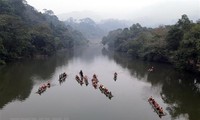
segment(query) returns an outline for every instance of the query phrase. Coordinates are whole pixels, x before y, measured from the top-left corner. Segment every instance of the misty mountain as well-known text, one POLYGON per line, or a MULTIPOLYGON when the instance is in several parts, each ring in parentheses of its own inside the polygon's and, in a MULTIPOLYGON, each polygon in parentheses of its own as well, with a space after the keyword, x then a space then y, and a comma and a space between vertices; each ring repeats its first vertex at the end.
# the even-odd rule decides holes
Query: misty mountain
POLYGON ((63 22, 67 25, 69 25, 74 29, 79 31, 88 39, 98 39, 102 38, 105 34, 105 31, 98 26, 93 20, 89 18, 79 19, 78 20, 76 19, 70 18, 67 20, 63 22))
POLYGON ((100 39, 104 36, 107 35, 108 32, 112 30, 118 29, 119 28, 123 28, 131 26, 132 22, 123 20, 119 20, 113 19, 103 20, 98 23, 91 19, 92 18, 75 19, 71 17, 65 21, 63 22, 67 25, 73 26, 72 27, 72 28, 79 31, 88 39, 100 39))
POLYGON ((115 30, 120 28, 124 29, 122 28, 130 27, 133 23, 133 22, 126 20, 111 19, 106 19, 108 20, 103 20, 99 22, 101 23, 98 23, 98 26, 105 31, 106 31, 107 34, 109 31, 115 30))
POLYGON ((77 19, 90 18, 95 21, 97 22, 101 21, 102 17, 102 16, 95 12, 89 11, 72 11, 74 12, 65 13, 57 15, 58 17, 61 21, 65 21, 72 17, 73 19, 77 19))

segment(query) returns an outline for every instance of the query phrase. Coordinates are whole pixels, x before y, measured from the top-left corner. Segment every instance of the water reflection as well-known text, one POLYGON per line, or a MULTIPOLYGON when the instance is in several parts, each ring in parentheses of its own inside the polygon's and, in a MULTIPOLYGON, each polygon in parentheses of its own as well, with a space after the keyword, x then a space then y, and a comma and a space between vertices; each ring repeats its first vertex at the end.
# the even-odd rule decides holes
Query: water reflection
POLYGON ((29 95, 31 91, 33 84, 33 83, 30 79, 30 71, 27 70, 27 66, 23 66, 23 65, 19 63, 20 64, 13 64, 1 69, 0 72, 0 99, 0 109, 1 109, 8 103, 14 100, 18 100, 22 101, 26 99, 29 95), (25 68, 26 69, 25 73, 23 72, 22 74, 22 72, 25 68), (19 71, 18 68, 22 69, 22 71, 19 71))
POLYGON ((1 113, 5 113, 3 117, 8 118, 11 116, 16 117, 34 117, 41 118, 45 116, 61 117, 67 117, 71 120, 100 120, 105 119, 109 120, 113 119, 118 120, 129 120, 133 119, 140 120, 145 120, 149 119, 158 120, 160 119, 153 111, 147 100, 152 95, 168 114, 168 115, 162 118, 164 120, 178 119, 179 120, 184 119, 197 120, 200 116, 200 104, 199 106, 200 94, 199 89, 200 79, 197 75, 186 73, 180 73, 168 65, 155 63, 145 62, 138 60, 133 60, 122 54, 114 53, 110 53, 104 49, 101 52, 101 47, 97 46, 95 46, 88 48, 80 48, 80 50, 71 51, 73 54, 69 54, 63 51, 52 57, 38 60, 30 60, 8 65, 8 66, 0 68, 0 105, 1 113), (51 88, 40 96, 35 94, 41 84, 48 82, 46 81, 51 81, 51 88), (59 85, 59 75, 65 72, 67 73, 67 80, 61 85, 59 85), (75 78, 76 74, 85 85, 79 85, 75 78), (82 70, 84 74, 80 76, 79 71, 82 70), (148 70, 153 66, 153 71, 148 70), (94 78, 98 79, 92 81, 90 81, 94 78), (99 86, 103 84, 103 88, 99 86), (94 74, 97 74, 95 78, 94 74))
POLYGON ((200 117, 200 93, 199 89, 200 81, 200 76, 195 74, 189 74, 191 73, 177 71, 170 66, 169 65, 152 63, 148 62, 144 62, 137 60, 133 60, 128 57, 118 53, 110 53, 104 49, 103 48, 102 53, 107 56, 111 59, 114 58, 115 62, 122 66, 123 68, 127 68, 133 76, 138 78, 139 80, 144 81, 151 83, 152 87, 157 89, 157 88, 161 89, 160 96, 163 100, 168 106, 166 107, 172 118, 173 119, 181 119, 182 116, 185 119, 194 120, 198 120, 200 117), (151 72, 147 69, 152 67, 150 66, 154 66, 154 70, 151 72))
POLYGON ((44 82, 49 80, 52 76, 56 69, 56 67, 62 66, 63 64, 67 64, 68 61, 70 57, 70 54, 65 53, 64 57, 62 52, 61 54, 61 52, 57 54, 56 55, 49 58, 39 59, 33 60, 29 60, 21 62, 11 63, 0 69, 0 109, 1 109, 7 104, 10 102, 15 101, 15 100, 22 101, 26 100, 29 96, 32 90, 34 84, 37 84, 37 82, 40 84, 44 82), (35 81, 34 82, 34 78, 37 78, 41 81, 35 81))

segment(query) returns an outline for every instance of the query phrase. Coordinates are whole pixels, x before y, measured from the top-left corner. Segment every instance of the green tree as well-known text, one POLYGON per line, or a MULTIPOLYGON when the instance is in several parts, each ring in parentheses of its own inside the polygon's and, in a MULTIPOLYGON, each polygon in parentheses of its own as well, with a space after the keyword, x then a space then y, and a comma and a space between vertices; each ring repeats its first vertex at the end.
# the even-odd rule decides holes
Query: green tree
POLYGON ((43 14, 34 9, 32 6, 28 5, 25 0, 0 0, 0 61, 8 61, 26 57, 32 57, 38 54, 43 55, 49 55, 57 50, 65 48, 69 49, 76 45, 81 45, 86 44, 86 40, 80 32, 72 30, 67 28, 63 22, 59 21, 57 17, 54 15, 52 10, 48 10, 43 14))
POLYGON ((180 68, 190 70, 194 70, 198 69, 198 66, 200 58, 200 25, 198 24, 194 25, 193 26, 190 30, 191 31, 186 31, 188 32, 184 34, 184 38, 182 41, 181 40, 180 47, 176 53, 175 61, 178 68, 180 68))
POLYGON ((182 14, 181 20, 180 18, 176 24, 176 26, 183 30, 183 31, 187 31, 190 30, 191 26, 192 28, 192 22, 191 22, 186 14, 184 14, 183 16, 182 14))
POLYGON ((192 24, 188 17, 186 16, 188 15, 183 14, 185 15, 182 15, 181 19, 179 19, 177 23, 170 29, 166 38, 167 44, 168 42, 167 48, 172 51, 173 51, 177 50, 180 45, 180 41, 184 40, 183 39, 184 33, 190 30, 190 29, 192 25, 192 24))
POLYGON ((180 44, 180 42, 183 38, 184 33, 183 32, 181 29, 176 26, 173 26, 169 31, 166 38, 167 44, 168 51, 169 50, 173 51, 177 50, 180 44))

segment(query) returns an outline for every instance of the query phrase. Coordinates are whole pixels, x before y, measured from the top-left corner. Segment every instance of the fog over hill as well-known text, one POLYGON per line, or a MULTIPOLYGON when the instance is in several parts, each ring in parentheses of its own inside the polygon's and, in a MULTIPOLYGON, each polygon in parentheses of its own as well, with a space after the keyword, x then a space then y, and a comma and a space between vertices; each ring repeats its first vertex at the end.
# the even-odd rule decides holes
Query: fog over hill
MULTIPOLYGON (((119 14, 115 14, 111 16, 111 15, 103 13, 98 12, 86 11, 75 11, 61 14, 57 14, 58 18, 63 21, 64 21, 70 18, 71 17, 74 19, 79 19, 90 18, 97 23, 101 25, 102 21, 109 20, 114 20, 125 21, 123 22, 129 25, 131 23, 139 23, 143 26, 150 27, 157 27, 161 25, 170 25, 175 24, 177 19, 183 14, 187 14, 190 19, 194 21, 198 20, 198 19, 200 15, 198 14, 200 11, 200 10, 188 10, 180 11, 176 14, 170 14, 170 16, 166 15, 168 14, 168 12, 174 13, 170 9, 166 11, 163 11, 162 16, 160 16, 160 12, 154 12, 152 15, 152 8, 145 8, 147 9, 144 13, 144 11, 137 14, 134 12, 130 13, 126 12, 119 14), (191 11, 195 11, 196 12, 191 12, 191 11)), ((162 5, 163 7, 167 9, 166 6, 162 5)), ((158 8, 157 11, 160 11, 158 8)))
POLYGON ((172 25, 176 23, 176 21, 181 15, 186 14, 191 20, 195 21, 199 19, 200 15, 200 0, 55 0, 57 1, 51 0, 26 0, 29 4, 34 6, 37 10, 41 11, 44 9, 52 10, 59 18, 61 21, 66 20, 71 17, 75 19, 81 19, 89 17, 90 18, 96 22, 100 22, 102 20, 109 19, 130 20, 134 22, 135 23, 139 23, 143 26, 150 27, 157 27, 160 25, 172 25))
POLYGON ((64 21, 70 18, 77 19, 90 18, 96 22, 100 22, 102 18, 102 16, 97 13, 90 11, 72 11, 74 12, 70 12, 59 14, 57 14, 58 18, 63 21, 64 21))
POLYGON ((76 19, 71 17, 66 20, 63 22, 67 25, 69 25, 74 29, 80 31, 86 38, 91 40, 92 39, 100 39, 104 36, 110 31, 120 28, 130 27, 133 23, 130 21, 123 20, 111 19, 103 20, 99 22, 96 22, 90 18, 76 19))

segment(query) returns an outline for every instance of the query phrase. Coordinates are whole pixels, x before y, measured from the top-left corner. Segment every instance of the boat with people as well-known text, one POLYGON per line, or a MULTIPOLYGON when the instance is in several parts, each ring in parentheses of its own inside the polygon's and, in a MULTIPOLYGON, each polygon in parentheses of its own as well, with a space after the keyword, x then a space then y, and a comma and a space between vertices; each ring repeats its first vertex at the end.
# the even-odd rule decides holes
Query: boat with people
POLYGON ((163 116, 167 115, 166 114, 163 110, 162 106, 161 108, 160 106, 155 100, 155 99, 151 97, 147 99, 149 100, 148 101, 153 108, 160 118, 163 116))
POLYGON ((97 89, 98 85, 98 82, 94 79, 92 79, 92 84, 95 89, 97 89))
POLYGON ((83 81, 83 79, 82 81, 78 75, 76 75, 75 78, 78 83, 82 86, 84 84, 83 81))
POLYGON ((109 92, 108 89, 101 84, 99 87, 100 91, 106 95, 106 98, 107 96, 110 100, 113 96, 112 94, 110 90, 109 92))
POLYGON ((115 72, 114 74, 114 78, 113 78, 116 82, 117 78, 117 73, 115 72))
POLYGON ((36 93, 40 95, 45 92, 47 88, 50 88, 50 82, 46 83, 48 84, 44 84, 38 88, 38 91, 36 93))
POLYGON ((47 90, 46 89, 46 88, 39 87, 38 91, 36 93, 40 95, 47 90))
POLYGON ((60 84, 64 82, 67 77, 67 74, 65 72, 59 75, 59 80, 60 84))
POLYGON ((97 76, 98 75, 94 74, 92 80, 91 79, 93 87, 96 89, 97 89, 99 80, 98 81, 97 76))
POLYGON ((153 72, 154 71, 154 67, 152 65, 148 70, 149 72, 153 72))

